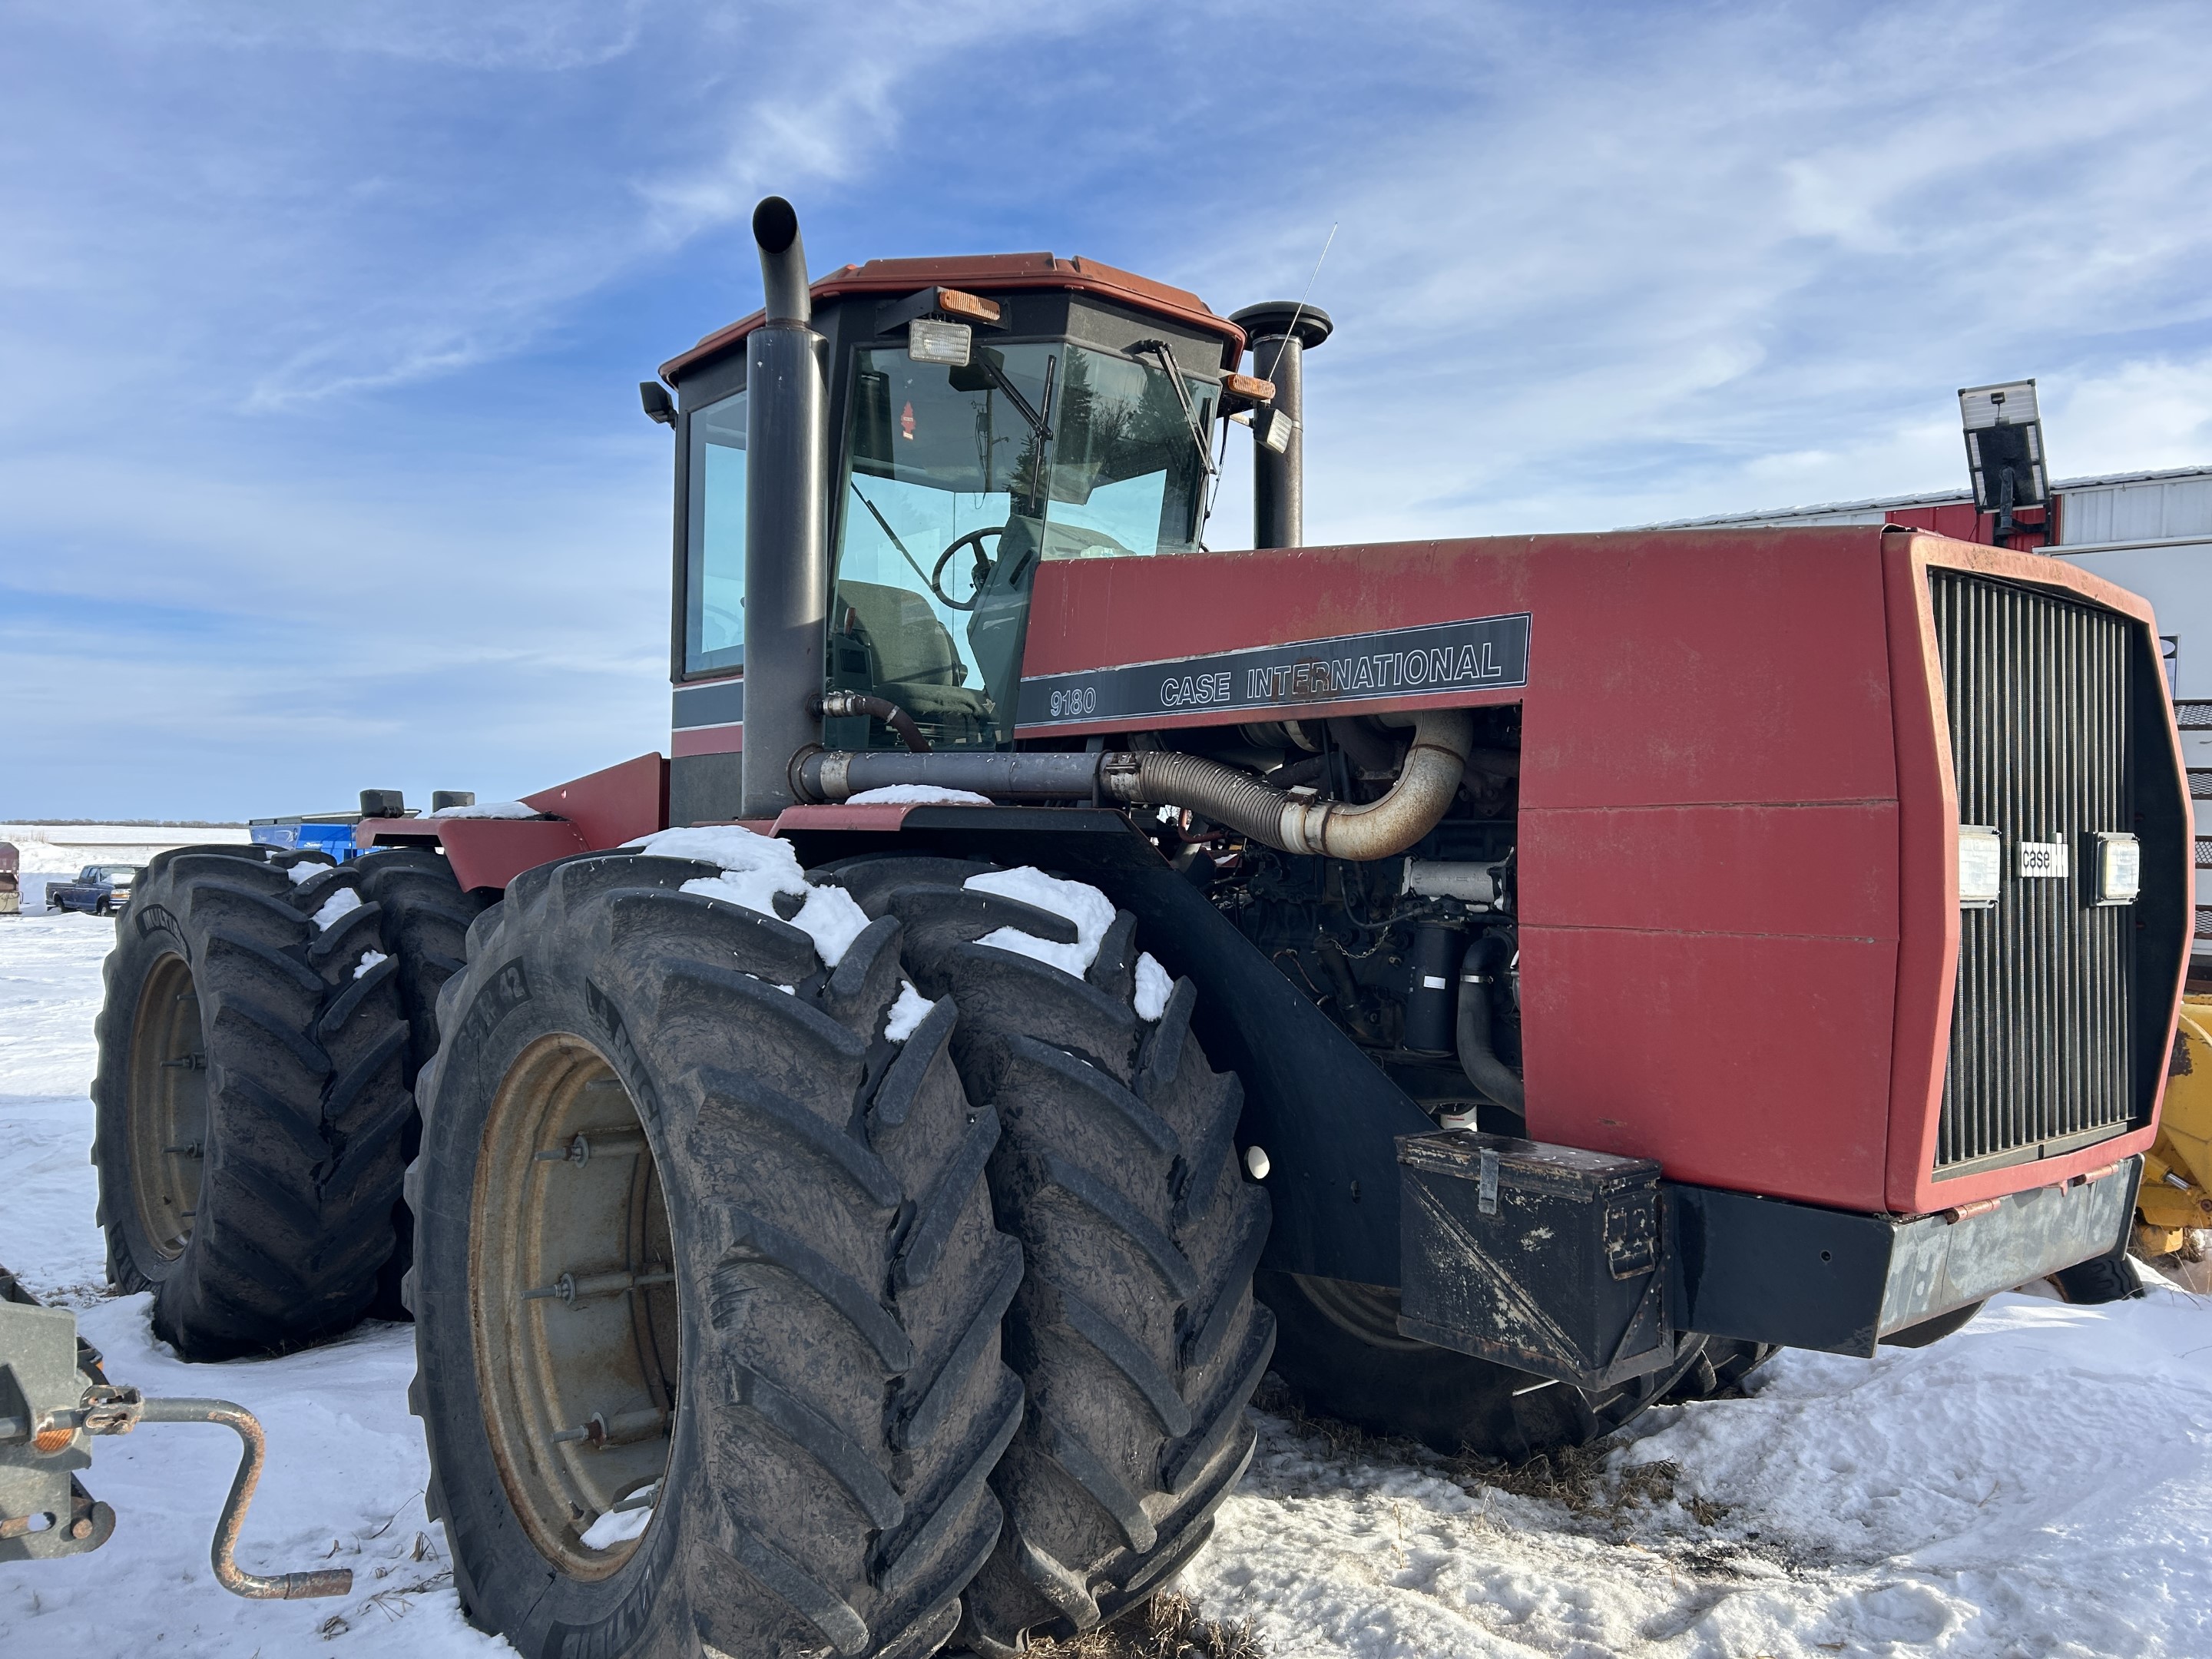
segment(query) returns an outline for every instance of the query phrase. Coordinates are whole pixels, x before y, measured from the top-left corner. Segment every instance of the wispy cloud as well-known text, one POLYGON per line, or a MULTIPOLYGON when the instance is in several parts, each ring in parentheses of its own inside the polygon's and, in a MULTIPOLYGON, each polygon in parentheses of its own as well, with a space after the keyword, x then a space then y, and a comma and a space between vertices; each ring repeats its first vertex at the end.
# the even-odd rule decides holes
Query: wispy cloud
MULTIPOLYGON (((514 792, 665 739, 667 434, 639 418, 630 386, 654 363, 753 302, 744 217, 765 189, 797 196, 817 267, 878 255, 1054 246, 1194 286, 1222 309, 1302 289, 1332 222, 1342 227, 1313 295, 1340 326, 1310 365, 1310 534, 1341 540, 1590 526, 1958 483, 1954 386, 2036 374, 2062 473, 2212 459, 2212 291, 2206 289, 2212 46, 2196 7, 1464 4, 1024 6, 990 0, 842 9, 799 3, 262 4, 0 2, 0 693, 29 720, 0 789, 11 811, 212 814, 341 799, 367 781, 514 792)), ((1235 542, 1242 511, 1231 481, 1215 538, 1235 542)))

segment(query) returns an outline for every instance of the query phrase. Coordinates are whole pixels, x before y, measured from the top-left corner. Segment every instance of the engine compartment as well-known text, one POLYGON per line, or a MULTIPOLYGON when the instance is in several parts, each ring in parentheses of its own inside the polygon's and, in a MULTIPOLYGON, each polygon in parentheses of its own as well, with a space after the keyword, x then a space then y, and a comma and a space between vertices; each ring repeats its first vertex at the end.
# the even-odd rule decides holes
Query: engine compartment
MULTIPOLYGON (((1436 827, 1402 855, 1368 861, 1294 854, 1266 847, 1187 811, 1137 809, 1139 826, 1179 871, 1394 1083, 1442 1125, 1523 1135, 1528 1127, 1517 1091, 1522 1046, 1516 879, 1522 710, 1509 704, 1478 711, 1474 744, 1455 797, 1436 827)), ((1409 733, 1363 716, 1311 721, 1271 721, 1135 735, 1132 748, 1172 747, 1249 771, 1271 787, 1359 804, 1382 797, 1397 774, 1409 733)))

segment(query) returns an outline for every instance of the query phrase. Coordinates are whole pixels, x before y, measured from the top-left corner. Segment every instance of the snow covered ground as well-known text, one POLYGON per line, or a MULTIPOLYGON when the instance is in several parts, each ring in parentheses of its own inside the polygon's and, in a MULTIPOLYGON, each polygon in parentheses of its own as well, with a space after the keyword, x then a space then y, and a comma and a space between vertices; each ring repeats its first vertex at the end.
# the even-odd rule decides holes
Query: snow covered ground
MULTIPOLYGON (((1263 1414, 1260 1455, 1184 1587, 1209 1618, 1246 1620, 1273 1656, 1666 1656, 1668 1659, 1823 1659, 1832 1655, 2212 1656, 2212 1306, 2164 1289, 2147 1300, 2097 1310, 2010 1296, 1949 1342, 1869 1362, 1788 1353, 1763 1375, 1756 1398, 1657 1412, 1594 1478, 1559 1497, 1518 1494, 1428 1456, 1263 1414)), ((76 1306, 114 1377, 159 1393, 219 1394, 248 1405, 269 1427, 270 1463, 240 1544, 241 1564, 259 1572, 349 1564, 356 1593, 336 1602, 248 1604, 221 1591, 207 1570, 208 1535, 236 1453, 219 1428, 157 1427, 99 1443, 85 1483, 118 1512, 114 1540, 89 1557, 0 1567, 0 1653, 442 1656, 508 1650, 465 1627, 451 1590, 441 1534, 424 1516, 422 1443, 404 1401, 414 1356, 406 1328, 372 1325, 337 1345, 281 1359, 187 1367, 149 1337, 144 1297, 104 1298, 89 1146, 93 1019, 110 925, 84 916, 0 921, 0 1257, 39 1291, 76 1306)))

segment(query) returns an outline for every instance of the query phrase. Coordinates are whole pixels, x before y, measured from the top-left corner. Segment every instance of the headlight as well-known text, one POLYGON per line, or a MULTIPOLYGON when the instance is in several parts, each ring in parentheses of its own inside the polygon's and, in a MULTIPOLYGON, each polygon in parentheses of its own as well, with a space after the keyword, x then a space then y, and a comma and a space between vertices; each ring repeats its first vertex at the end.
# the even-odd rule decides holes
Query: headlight
POLYGON ((2093 835, 2095 867, 2095 902, 2099 906, 2132 904, 2140 891, 2141 853, 2138 837, 2128 833, 2100 832, 2093 835))
POLYGON ((1959 831, 1958 854, 1959 901, 1962 908, 1991 908, 1996 903, 2002 891, 2002 840, 1998 830, 1990 826, 1961 825, 1959 831))
POLYGON ((917 318, 909 324, 908 357, 916 362, 966 368, 971 361, 973 331, 969 325, 917 318))

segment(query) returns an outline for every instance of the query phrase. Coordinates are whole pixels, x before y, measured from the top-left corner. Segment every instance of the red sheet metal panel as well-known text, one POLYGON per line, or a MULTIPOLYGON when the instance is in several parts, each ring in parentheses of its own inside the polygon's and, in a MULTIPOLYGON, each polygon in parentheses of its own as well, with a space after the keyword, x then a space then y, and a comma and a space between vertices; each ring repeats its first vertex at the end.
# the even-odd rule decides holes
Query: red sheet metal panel
POLYGON ((1731 933, 1895 941, 1899 923, 1896 803, 1881 801, 1778 805, 1759 803, 1671 806, 1523 808, 1518 823, 1522 859, 1519 890, 1522 916, 1561 927, 1613 927, 1692 933, 1731 933))
POLYGON ((769 827, 761 827, 761 833, 781 834, 805 830, 847 830, 896 833, 915 803, 888 803, 800 805, 785 809, 769 827))
POLYGON ((1895 941, 1523 925, 1521 937, 1524 1053, 1530 1133, 1536 1139, 1659 1159, 1671 1178, 1845 1207, 1882 1209, 1895 941))
POLYGON ((562 817, 573 823, 589 850, 612 848, 667 826, 667 761, 653 752, 523 798, 524 803, 537 811, 562 817))
POLYGON ((441 848, 463 889, 504 889, 519 873, 538 865, 592 849, 574 824, 555 819, 365 819, 356 830, 357 843, 364 847, 410 845, 441 848))
POLYGON ((672 754, 678 757, 720 753, 741 753, 743 750, 743 726, 740 721, 708 726, 674 728, 672 737, 672 754))
MULTIPOLYGON (((2061 1179, 2137 1150, 2148 1131, 2068 1157, 1935 1184, 1929 1181, 1957 953, 1955 805, 1924 571, 1930 560, 2064 588, 2146 619, 2142 602, 2052 559, 1873 526, 1626 532, 1048 563, 1038 575, 1024 675, 1064 674, 1518 612, 1531 616, 1527 690, 1305 703, 1268 712, 1301 717, 1448 703, 1521 702, 1523 709, 1520 865, 1524 1048, 1531 1132, 1541 1138, 1660 1158, 1677 1178, 1834 1205, 1922 1211, 2061 1179)), ((1219 724, 1218 709, 1148 720, 1159 726, 1219 724)), ((1121 729, 1127 720, 1053 727, 1055 737, 1121 729)))

